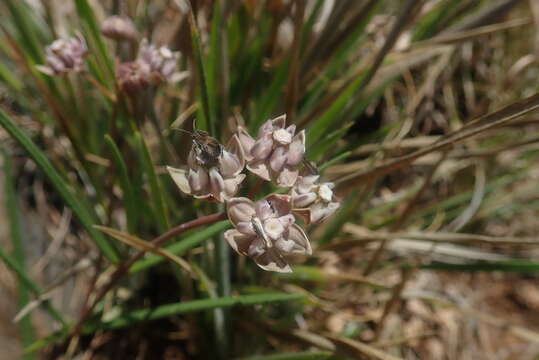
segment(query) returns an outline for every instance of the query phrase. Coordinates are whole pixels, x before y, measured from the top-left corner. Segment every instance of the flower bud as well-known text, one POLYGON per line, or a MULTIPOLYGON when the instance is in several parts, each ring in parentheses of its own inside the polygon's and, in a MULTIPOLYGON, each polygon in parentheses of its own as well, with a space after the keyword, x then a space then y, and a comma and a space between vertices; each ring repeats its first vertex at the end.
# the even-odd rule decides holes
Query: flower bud
POLYGON ((120 16, 111 16, 103 21, 101 24, 101 31, 105 36, 115 40, 123 40, 136 41, 138 37, 138 33, 133 22, 129 18, 120 16))
POLYGON ((152 77, 149 69, 146 65, 136 62, 128 62, 119 64, 117 68, 117 78, 120 89, 125 93, 129 95, 133 95, 147 88, 151 83, 152 77))
POLYGON ((177 65, 180 54, 179 52, 173 52, 166 46, 157 47, 148 43, 145 38, 141 43, 137 60, 139 62, 147 65, 152 73, 156 75, 162 81, 166 81, 173 77, 177 77, 177 65))

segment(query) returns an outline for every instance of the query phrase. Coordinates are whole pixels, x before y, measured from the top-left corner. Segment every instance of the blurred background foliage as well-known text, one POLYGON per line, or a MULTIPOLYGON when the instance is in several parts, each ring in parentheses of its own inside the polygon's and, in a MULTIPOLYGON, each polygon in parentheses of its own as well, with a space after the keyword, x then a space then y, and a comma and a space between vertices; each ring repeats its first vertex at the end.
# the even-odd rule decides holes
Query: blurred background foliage
MULTIPOLYGON (((539 353, 539 288, 537 284, 539 232, 539 133, 537 88, 539 43, 539 3, 534 0, 356 0, 99 1, 3 0, 0 4, 0 142, 1 157, 0 226, 0 358, 155 359, 346 359, 536 359, 539 353), (263 121, 283 113, 307 133, 307 159, 318 162, 324 179, 335 182, 343 206, 325 225, 307 229, 315 252, 309 259, 296 259, 292 275, 267 274, 223 245, 222 232, 230 226, 227 219, 185 232, 163 245, 167 253, 147 254, 99 297, 115 270, 125 265, 140 248, 156 253, 147 243, 173 227, 223 209, 181 194, 164 169, 184 164, 191 138, 170 128, 198 126, 224 143, 239 123, 254 132, 263 121), (142 38, 182 53, 177 67, 188 76, 175 83, 165 83, 130 97, 119 91, 115 74, 118 63, 134 59, 137 43, 116 43, 100 34, 100 22, 114 13, 132 18, 142 38), (73 36, 79 31, 89 46, 85 73, 53 77, 39 72, 35 66, 44 63, 44 47, 58 37, 73 36), (120 235, 108 236, 93 225, 117 229, 120 235)), ((248 180, 241 192, 261 197, 273 189, 248 180)))

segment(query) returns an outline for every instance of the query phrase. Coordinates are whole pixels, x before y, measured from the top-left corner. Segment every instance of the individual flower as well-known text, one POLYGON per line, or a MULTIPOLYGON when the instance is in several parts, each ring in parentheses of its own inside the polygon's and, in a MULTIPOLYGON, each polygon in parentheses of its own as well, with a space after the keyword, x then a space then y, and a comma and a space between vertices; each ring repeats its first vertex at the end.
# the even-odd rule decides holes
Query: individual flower
POLYGON ((284 255, 295 254, 311 255, 312 251, 309 241, 303 230, 295 223, 295 219, 291 212, 290 195, 273 194, 255 203, 249 199, 242 197, 230 199, 227 203, 227 214, 235 229, 227 230, 224 234, 225 239, 235 251, 242 255, 251 257, 259 267, 265 270, 285 273, 293 272, 284 255))
POLYGON ((245 161, 243 151, 237 137, 233 135, 225 149, 219 143, 204 142, 194 135, 193 140, 193 145, 188 156, 187 167, 176 169, 178 168, 166 167, 175 182, 182 192, 193 196, 200 199, 206 199, 212 201, 222 202, 231 198, 237 193, 239 186, 244 179, 246 174, 240 174, 245 165, 245 161))
POLYGON ((292 200, 293 212, 301 216, 307 224, 314 223, 320 223, 335 212, 339 208, 340 204, 336 199, 333 192, 334 184, 330 182, 319 183, 319 175, 309 175, 299 176, 296 183, 290 193, 292 200))
POLYGON ((101 24, 101 32, 107 37, 117 40, 123 40, 136 41, 138 37, 138 33, 133 22, 129 18, 115 15, 107 18, 101 24))
POLYGON ((285 187, 290 187, 295 183, 299 173, 296 167, 303 159, 305 151, 305 131, 303 130, 295 135, 296 125, 291 125, 285 128, 286 120, 286 115, 282 115, 276 118, 267 121, 259 128, 257 140, 253 139, 243 128, 238 127, 238 135, 244 150, 247 163, 248 170, 265 180, 270 181, 274 181, 278 186, 285 187))
POLYGON ((145 38, 141 44, 137 58, 137 62, 147 65, 152 73, 156 77, 158 81, 175 81, 182 74, 177 72, 177 65, 180 54, 179 52, 173 52, 166 46, 157 47, 153 44, 149 44, 145 38))
POLYGON ((151 75, 149 67, 147 65, 136 62, 125 62, 127 63, 122 63, 117 66, 117 78, 118 84, 121 90, 129 95, 133 95, 147 88, 151 83, 151 75))
POLYGON ((46 65, 38 65, 37 67, 40 71, 49 75, 55 75, 64 74, 72 71, 79 72, 83 70, 84 62, 84 58, 88 53, 88 49, 84 39, 80 34, 75 37, 65 38, 56 40, 46 47, 45 54, 46 65))

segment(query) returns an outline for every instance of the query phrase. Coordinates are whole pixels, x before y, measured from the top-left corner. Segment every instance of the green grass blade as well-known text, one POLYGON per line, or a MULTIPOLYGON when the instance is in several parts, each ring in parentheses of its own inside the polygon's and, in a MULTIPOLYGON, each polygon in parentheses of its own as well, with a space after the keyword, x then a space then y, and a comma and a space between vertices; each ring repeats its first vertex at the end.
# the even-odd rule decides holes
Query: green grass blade
POLYGON ((323 351, 310 351, 308 352, 286 353, 273 354, 267 355, 260 355, 245 357, 237 360, 322 360, 329 359, 333 355, 331 352, 323 351))
POLYGON ((225 297, 210 299, 204 299, 164 305, 151 309, 142 309, 121 315, 109 321, 93 325, 89 325, 83 332, 91 331, 98 328, 121 328, 143 321, 149 321, 181 314, 207 310, 218 308, 224 308, 236 306, 250 306, 278 302, 287 302, 302 299, 304 296, 300 294, 274 293, 264 293, 266 294, 247 295, 231 297, 225 297))
MULTIPOLYGON (((198 231, 187 237, 169 246, 165 247, 165 250, 175 255, 180 256, 187 252, 187 251, 209 239, 213 236, 225 230, 231 226, 227 219, 225 220, 210 226, 200 231, 198 231)), ((143 270, 161 263, 164 259, 159 256, 151 255, 144 259, 136 262, 133 265, 130 269, 130 273, 134 273, 143 270)))
POLYGON ((139 150, 150 187, 150 193, 154 209, 154 213, 160 229, 163 232, 170 228, 167 208, 162 187, 155 171, 154 165, 145 142, 140 133, 136 132, 135 137, 139 150))
POLYGON ((195 18, 191 8, 190 11, 189 17, 190 25, 190 29, 194 58, 197 68, 200 84, 200 94, 202 106, 201 114, 203 115, 201 120, 196 124, 199 129, 210 131, 210 133, 215 134, 215 130, 211 127, 215 126, 208 89, 207 75, 204 67, 204 63, 202 59, 203 55, 199 34, 195 18))
POLYGON ((129 233, 135 233, 135 225, 137 222, 137 209, 134 192, 126 165, 124 161, 123 157, 113 139, 108 135, 104 135, 105 142, 111 151, 112 160, 118 173, 120 185, 123 193, 123 199, 126 211, 127 225, 129 233))
MULTIPOLYGON (((11 166, 11 162, 8 156, 4 154, 3 156, 4 167, 3 165, 5 186, 6 207, 10 229, 10 234, 13 251, 13 256, 15 260, 19 265, 22 271, 26 272, 25 267, 25 257, 21 229, 20 216, 17 201, 16 191, 11 166)), ((21 342, 23 346, 27 346, 34 342, 34 334, 30 316, 26 315, 20 320, 21 342)), ((18 300, 20 309, 27 305, 30 300, 29 291, 19 279, 18 290, 18 300)), ((23 357, 28 360, 34 357, 28 354, 23 357)))
POLYGON ((95 56, 97 64, 91 64, 90 67, 95 76, 100 79, 107 78, 112 79, 114 75, 113 63, 109 56, 109 52, 103 40, 99 26, 97 23, 95 15, 87 0, 74 0, 77 13, 82 24, 83 32, 88 43, 90 50, 95 56), (103 76, 99 73, 98 69, 106 69, 108 76, 103 76))
POLYGON ((6 113, 0 110, 0 124, 10 135, 14 139, 21 145, 47 177, 49 181, 71 209, 87 232, 107 259, 113 263, 117 263, 119 259, 116 250, 99 231, 95 230, 92 226, 97 223, 92 214, 77 197, 50 162, 45 155, 19 127, 8 117, 6 113))
POLYGON ((36 22, 30 16, 32 13, 24 1, 8 0, 5 3, 11 16, 12 21, 17 30, 18 34, 17 38, 21 46, 29 56, 29 58, 33 64, 39 64, 43 62, 43 58, 42 47, 36 34, 42 33, 36 26, 36 22))
POLYGON ((20 92, 23 88, 23 84, 14 74, 12 70, 8 69, 8 67, 4 64, 0 62, 0 81, 10 87, 13 91, 20 92))

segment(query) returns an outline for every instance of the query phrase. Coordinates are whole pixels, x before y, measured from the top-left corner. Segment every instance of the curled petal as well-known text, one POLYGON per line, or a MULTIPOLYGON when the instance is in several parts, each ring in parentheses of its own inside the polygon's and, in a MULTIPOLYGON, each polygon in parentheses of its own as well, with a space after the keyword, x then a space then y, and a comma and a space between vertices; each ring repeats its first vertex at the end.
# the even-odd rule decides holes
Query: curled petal
POLYGON ((252 217, 255 215, 255 208, 254 204, 249 198, 239 197, 230 199, 227 203, 227 213, 230 220, 234 226, 241 222, 250 222, 252 217))
POLYGON ((308 192, 300 195, 293 196, 292 198, 293 206, 299 208, 303 208, 308 206, 314 202, 317 198, 316 194, 312 192, 308 192))
POLYGON ((267 135, 260 138, 256 141, 251 149, 251 154, 255 160, 264 160, 271 154, 273 147, 273 141, 271 135, 267 135))
POLYGON ((238 253, 242 255, 248 255, 249 248, 255 237, 248 235, 242 233, 235 229, 232 229, 225 231, 224 236, 225 239, 234 250, 238 253))
POLYGON ((286 123, 286 114, 284 114, 280 116, 271 120, 271 123, 274 129, 284 128, 286 123))
POLYGON ((239 174, 234 177, 228 179, 224 179, 224 194, 225 200, 227 200, 232 197, 238 192, 240 184, 242 183, 246 176, 245 174, 239 174))
POLYGON ((247 169, 256 175, 263 179, 267 181, 271 181, 271 179, 269 169, 267 165, 263 162, 254 162, 247 165, 247 169))
POLYGON ((291 273, 292 270, 283 256, 279 253, 278 249, 274 248, 268 249, 262 254, 254 258, 254 259, 258 266, 265 270, 269 271, 273 271, 283 273, 291 273))
POLYGON ((293 241, 294 245, 289 252, 299 254, 312 255, 312 250, 309 241, 306 235, 302 229, 296 223, 290 226, 287 241, 293 241))
POLYGON ((191 194, 191 189, 187 176, 187 170, 185 169, 179 169, 168 166, 167 165, 167 170, 175 183, 180 189, 183 192, 187 194, 191 194))
MULTIPOLYGON (((227 144, 226 149, 223 153, 223 161, 225 160, 224 157, 225 153, 232 154, 237 161, 237 169, 231 174, 236 175, 242 171, 245 166, 245 154, 243 146, 240 141, 239 135, 233 135, 227 144)), ((224 175, 229 176, 228 173, 224 175)), ((221 170, 225 173, 224 169, 221 170)))
POLYGON ((270 167, 273 171, 277 173, 281 171, 283 168, 287 160, 287 157, 286 148, 282 146, 278 146, 280 147, 275 148, 270 158, 269 163, 270 167))
POLYGON ((296 125, 294 124, 291 125, 286 128, 286 130, 292 137, 295 133, 296 129, 296 125))
POLYGON ((220 170, 224 177, 231 177, 239 174, 243 169, 242 165, 239 158, 235 155, 225 150, 224 150, 222 154, 221 158, 219 162, 219 166, 220 170))
POLYGON ((240 127, 238 127, 237 132, 238 139, 241 146, 246 160, 248 161, 252 160, 252 156, 250 155, 252 147, 254 146, 255 141, 248 133, 244 128, 240 127))
POLYGON ((277 181, 277 185, 283 187, 290 187, 294 185, 298 177, 299 173, 299 171, 291 167, 287 166, 285 166, 282 170, 278 176, 277 181))
POLYGON ((302 161, 304 157, 305 151, 305 132, 303 129, 300 133, 295 136, 292 142, 289 147, 287 163, 292 166, 298 165, 302 161))
POLYGON ((291 210, 291 196, 284 194, 272 194, 266 197, 266 199, 269 202, 272 209, 275 217, 281 217, 290 214, 291 210))

